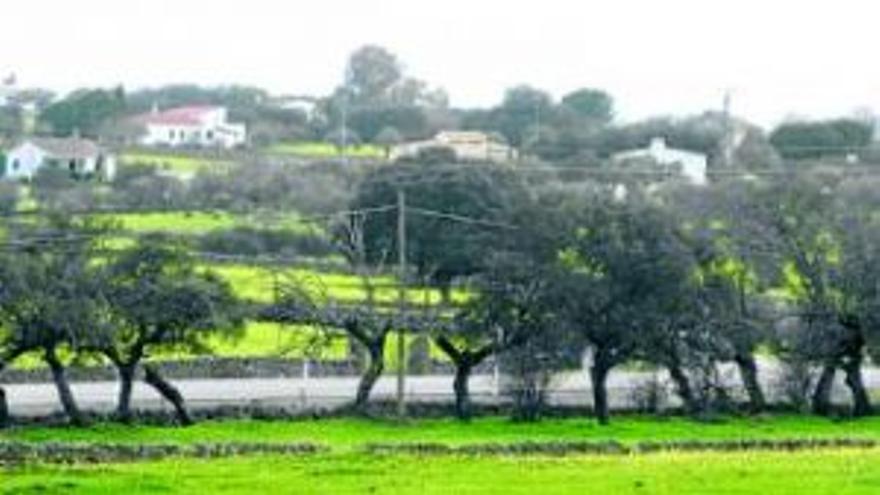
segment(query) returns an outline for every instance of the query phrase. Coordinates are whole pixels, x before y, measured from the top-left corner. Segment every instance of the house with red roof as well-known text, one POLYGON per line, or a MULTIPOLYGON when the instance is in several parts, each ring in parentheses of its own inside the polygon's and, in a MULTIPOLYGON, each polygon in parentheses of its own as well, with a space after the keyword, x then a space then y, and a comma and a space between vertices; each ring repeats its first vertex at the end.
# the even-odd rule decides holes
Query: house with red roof
POLYGON ((176 147, 215 147, 230 149, 244 145, 247 140, 246 125, 228 122, 228 115, 226 107, 199 105, 173 108, 161 111, 156 107, 152 112, 135 117, 133 121, 141 127, 140 144, 147 146, 176 147))

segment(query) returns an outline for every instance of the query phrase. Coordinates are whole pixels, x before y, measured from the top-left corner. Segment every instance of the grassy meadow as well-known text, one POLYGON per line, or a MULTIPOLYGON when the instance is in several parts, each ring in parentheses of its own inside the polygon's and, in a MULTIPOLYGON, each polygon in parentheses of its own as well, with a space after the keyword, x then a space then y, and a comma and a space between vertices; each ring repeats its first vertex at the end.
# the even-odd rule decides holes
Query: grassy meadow
POLYGON ((155 153, 147 152, 135 151, 125 153, 120 156, 120 162, 123 164, 139 164, 154 165, 166 171, 183 176, 191 176, 203 169, 213 167, 227 167, 231 165, 231 162, 182 153, 155 153))
MULTIPOLYGON (((320 142, 290 142, 288 143, 281 143, 268 147, 265 151, 271 155, 283 155, 307 158, 334 158, 342 156, 341 150, 336 146, 330 143, 320 142)), ((368 158, 377 159, 384 158, 385 154, 381 148, 373 145, 351 145, 346 148, 346 155, 353 158, 368 158)))
POLYGON ((880 438, 880 419, 837 423, 821 419, 783 416, 778 418, 734 419, 713 425, 681 419, 620 418, 606 428, 585 419, 548 420, 535 424, 517 424, 501 418, 482 418, 468 424, 445 420, 426 420, 404 423, 347 419, 283 422, 238 421, 203 423, 184 430, 142 426, 97 425, 87 429, 29 428, 0 433, 0 439, 32 442, 155 443, 315 441, 330 448, 324 453, 313 455, 260 455, 214 459, 173 458, 133 463, 53 465, 33 463, 0 470, 0 493, 70 493, 77 494, 144 493, 211 493, 234 494, 267 493, 502 494, 567 493, 652 494, 801 494, 868 495, 880 491, 880 449, 841 448, 797 451, 681 452, 617 455, 571 455, 369 454, 363 449, 369 442, 398 443, 427 442, 449 444, 543 441, 614 440, 625 442, 700 439, 856 437, 880 438))

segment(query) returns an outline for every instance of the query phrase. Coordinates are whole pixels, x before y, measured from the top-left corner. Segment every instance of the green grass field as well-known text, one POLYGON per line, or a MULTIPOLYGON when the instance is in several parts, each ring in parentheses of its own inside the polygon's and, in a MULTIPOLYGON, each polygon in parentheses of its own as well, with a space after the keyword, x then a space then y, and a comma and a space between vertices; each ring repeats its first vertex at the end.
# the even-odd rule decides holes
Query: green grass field
MULTIPOLYGON (((341 156, 340 150, 333 144, 321 142, 298 142, 294 143, 282 143, 271 146, 265 151, 269 154, 294 156, 308 158, 333 158, 341 156)), ((348 146, 346 152, 347 156, 355 158, 374 158, 372 159, 384 158, 384 151, 379 147, 371 145, 361 145, 359 146, 348 146)))
POLYGON ((136 164, 144 164, 157 166, 165 170, 181 175, 190 176, 205 168, 214 167, 227 167, 231 165, 229 162, 211 159, 204 157, 182 154, 135 152, 131 152, 121 155, 120 161, 123 165, 136 164))
POLYGON ((465 423, 450 419, 419 420, 401 424, 393 421, 358 419, 334 419, 287 421, 226 421, 204 422, 188 428, 174 428, 139 425, 100 424, 86 428, 28 428, 0 431, 0 440, 69 442, 146 443, 247 442, 314 442, 329 445, 335 451, 351 451, 370 443, 409 443, 422 442, 460 445, 490 443, 577 441, 601 441, 614 440, 624 443, 648 441, 810 438, 857 438, 880 439, 880 417, 838 422, 816 417, 784 415, 753 418, 739 418, 713 423, 699 423, 689 419, 677 417, 662 419, 652 417, 624 416, 613 418, 610 426, 600 426, 590 418, 548 419, 535 423, 515 423, 504 417, 481 418, 465 423))
POLYGON ((546 494, 791 494, 866 495, 880 492, 880 449, 825 449, 790 452, 679 453, 545 456, 367 454, 362 448, 367 442, 440 442, 448 444, 531 441, 613 439, 625 442, 672 439, 786 438, 851 436, 880 437, 880 419, 838 423, 820 419, 783 416, 774 418, 732 420, 719 424, 700 424, 681 419, 620 418, 609 427, 600 427, 588 419, 548 420, 535 424, 516 424, 500 418, 479 419, 467 425, 447 420, 424 420, 401 425, 389 422, 347 419, 285 422, 238 421, 206 423, 185 429, 101 425, 86 429, 30 428, 2 433, 0 439, 29 441, 155 443, 316 441, 331 447, 328 453, 308 456, 262 455, 211 460, 180 458, 124 464, 58 466, 37 463, 0 470, 0 494, 49 493, 99 494, 132 493, 281 494, 546 494))
POLYGON ((198 235, 214 231, 242 227, 266 228, 290 231, 303 234, 321 232, 314 225, 300 221, 299 216, 294 213, 270 216, 261 214, 245 215, 237 215, 226 212, 169 211, 161 212, 117 213, 93 215, 94 218, 116 221, 122 229, 137 233, 164 232, 198 235))
POLYGON ((880 450, 842 450, 827 452, 699 454, 668 453, 622 458, 575 456, 562 458, 542 457, 445 457, 330 455, 309 457, 261 456, 215 460, 180 459, 134 464, 63 467, 36 466, 8 469, 0 475, 0 494, 54 493, 77 494, 346 494, 416 494, 420 495, 477 494, 609 494, 696 495, 722 494, 873 495, 880 491, 880 450))

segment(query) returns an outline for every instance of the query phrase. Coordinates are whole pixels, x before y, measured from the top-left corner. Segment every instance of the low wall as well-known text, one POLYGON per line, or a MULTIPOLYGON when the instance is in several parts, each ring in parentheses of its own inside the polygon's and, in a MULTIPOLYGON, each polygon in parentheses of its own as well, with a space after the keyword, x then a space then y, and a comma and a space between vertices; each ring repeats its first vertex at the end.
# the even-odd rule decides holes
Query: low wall
MULTIPOLYGON (((301 378, 307 373, 309 377, 341 377, 358 376, 362 369, 355 361, 309 361, 307 368, 302 360, 275 358, 197 358, 199 359, 165 361, 153 363, 167 379, 213 379, 248 378, 301 378)), ((67 371, 69 379, 75 382, 112 381, 117 379, 116 369, 111 366, 71 366, 67 371)), ((27 370, 11 368, 4 370, 0 376, 0 383, 10 384, 33 383, 47 383, 52 381, 50 371, 44 368, 27 370)), ((454 369, 450 363, 434 361, 419 373, 409 370, 409 375, 443 375, 452 374, 454 369)), ((492 367, 489 362, 477 368, 476 372, 486 371, 492 367)))

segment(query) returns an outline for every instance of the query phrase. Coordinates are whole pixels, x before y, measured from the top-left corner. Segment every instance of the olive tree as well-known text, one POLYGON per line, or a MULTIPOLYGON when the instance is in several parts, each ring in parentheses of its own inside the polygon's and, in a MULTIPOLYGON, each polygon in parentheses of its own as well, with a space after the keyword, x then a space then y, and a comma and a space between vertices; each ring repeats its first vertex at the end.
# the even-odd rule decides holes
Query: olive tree
POLYGON ((63 408, 71 422, 82 425, 85 421, 67 379, 64 352, 75 354, 88 347, 93 334, 100 331, 105 322, 106 302, 102 295, 91 259, 98 233, 85 226, 54 220, 50 226, 36 225, 10 229, 7 242, 11 250, 0 257, 0 320, 3 324, 0 345, 3 354, 0 368, 25 353, 37 353, 49 368, 63 408))
MULTIPOLYGON (((131 417, 131 397, 133 382, 138 368, 151 352, 171 348, 182 348, 203 352, 205 337, 219 333, 235 337, 242 328, 242 313, 228 283, 209 271, 198 270, 192 257, 180 248, 170 244, 160 244, 154 239, 119 253, 103 270, 104 291, 111 310, 112 324, 93 345, 117 368, 120 385, 116 414, 121 420, 128 421, 131 417)), ((146 365, 144 369, 146 382, 157 390, 161 396, 173 404, 179 421, 185 425, 191 423, 182 394, 160 374, 158 368, 146 365)))

